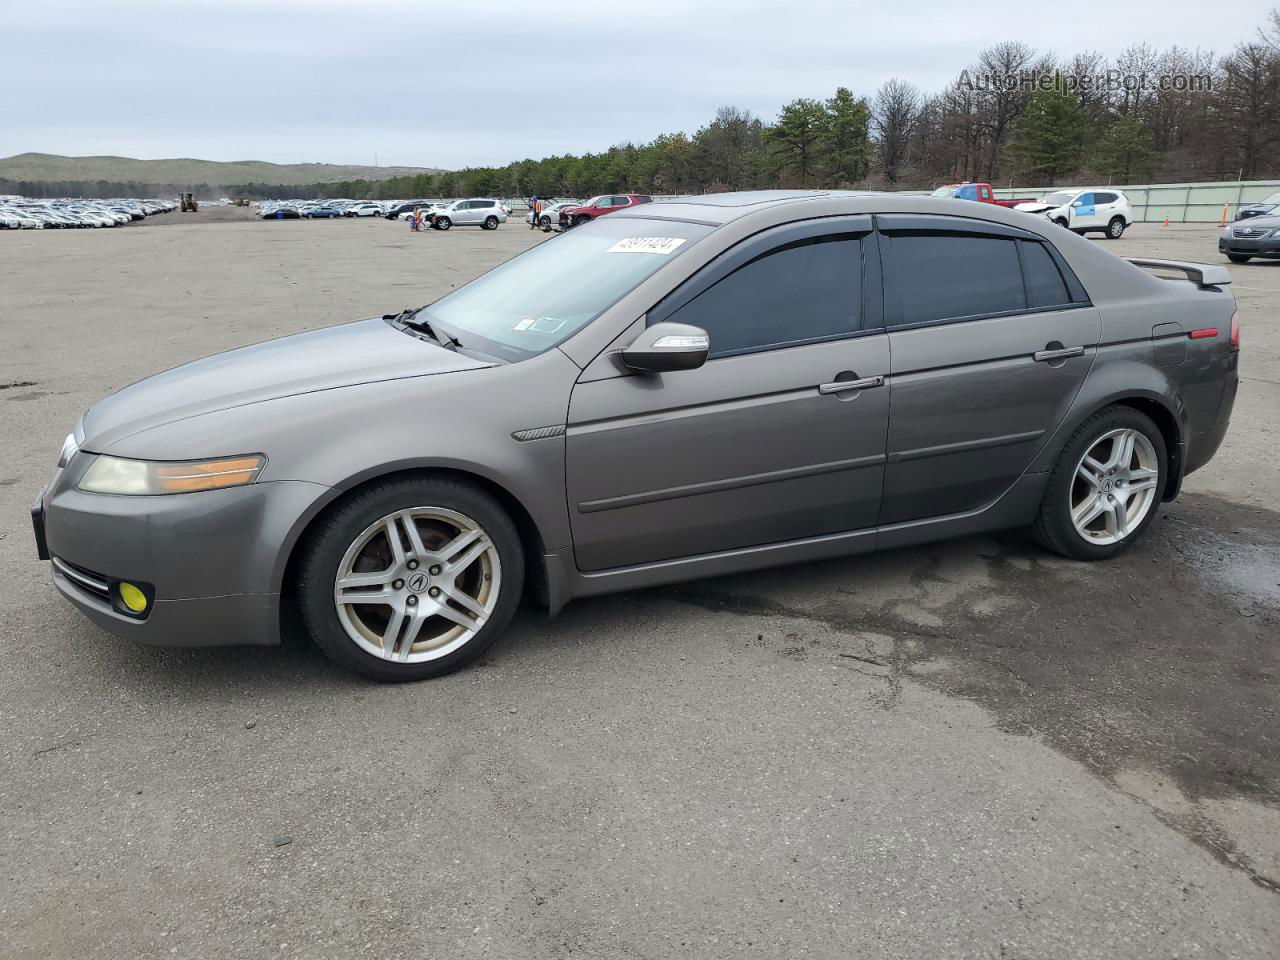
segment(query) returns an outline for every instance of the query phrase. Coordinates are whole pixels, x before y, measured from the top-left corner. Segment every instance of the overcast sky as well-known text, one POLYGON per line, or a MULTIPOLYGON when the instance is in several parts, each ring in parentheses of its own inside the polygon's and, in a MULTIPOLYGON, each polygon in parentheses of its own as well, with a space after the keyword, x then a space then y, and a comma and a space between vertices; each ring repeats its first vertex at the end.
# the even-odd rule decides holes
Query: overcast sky
POLYGON ((374 163, 452 168, 595 149, 704 125, 719 105, 734 104, 770 119, 784 102, 802 96, 825 98, 840 84, 866 96, 894 75, 931 91, 945 86, 985 45, 1011 38, 1066 56, 1089 48, 1113 56, 1134 42, 1225 51, 1253 34, 1271 4, 1261 0, 1079 0, 1070 4, 1009 0, 964 4, 948 0, 693 0, 620 3, 562 0, 528 3, 456 0, 3 0, 5 90, 0 95, 0 157, 25 152, 301 162, 374 163))

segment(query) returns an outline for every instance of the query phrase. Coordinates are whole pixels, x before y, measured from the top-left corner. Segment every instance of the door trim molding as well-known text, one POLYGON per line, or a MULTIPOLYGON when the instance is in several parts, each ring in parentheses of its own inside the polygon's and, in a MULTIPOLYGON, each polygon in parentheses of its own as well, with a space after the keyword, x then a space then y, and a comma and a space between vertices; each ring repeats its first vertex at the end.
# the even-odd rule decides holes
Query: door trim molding
POLYGON ((678 486, 577 503, 577 511, 584 514, 606 511, 668 500, 713 493, 831 473, 854 470, 883 464, 886 459, 883 454, 834 461, 713 481, 678 486))
POLYGON ((938 456, 1030 442, 1038 439, 1044 435, 1045 430, 1034 430, 988 438, 950 443, 895 452, 888 455, 887 462, 893 464, 938 456))

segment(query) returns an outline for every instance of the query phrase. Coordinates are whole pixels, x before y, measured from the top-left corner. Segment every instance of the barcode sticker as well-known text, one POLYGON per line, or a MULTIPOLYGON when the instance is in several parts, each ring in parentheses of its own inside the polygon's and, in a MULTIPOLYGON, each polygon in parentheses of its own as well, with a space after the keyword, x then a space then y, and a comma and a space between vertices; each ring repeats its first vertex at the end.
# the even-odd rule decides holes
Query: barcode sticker
POLYGON ((605 252, 610 253, 644 253, 662 255, 669 255, 681 245, 686 242, 686 238, 662 237, 633 237, 620 240, 605 252))

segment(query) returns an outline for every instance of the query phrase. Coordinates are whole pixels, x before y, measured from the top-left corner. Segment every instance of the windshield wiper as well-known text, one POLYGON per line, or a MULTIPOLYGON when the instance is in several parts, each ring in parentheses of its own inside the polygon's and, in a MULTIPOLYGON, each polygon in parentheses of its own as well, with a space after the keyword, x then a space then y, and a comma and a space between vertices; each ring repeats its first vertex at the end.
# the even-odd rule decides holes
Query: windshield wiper
POLYGON ((385 315, 383 319, 388 319, 392 322, 424 334, 443 346, 455 350, 463 346, 458 338, 438 332, 426 319, 417 320, 417 316, 424 308, 406 309, 395 315, 385 315))

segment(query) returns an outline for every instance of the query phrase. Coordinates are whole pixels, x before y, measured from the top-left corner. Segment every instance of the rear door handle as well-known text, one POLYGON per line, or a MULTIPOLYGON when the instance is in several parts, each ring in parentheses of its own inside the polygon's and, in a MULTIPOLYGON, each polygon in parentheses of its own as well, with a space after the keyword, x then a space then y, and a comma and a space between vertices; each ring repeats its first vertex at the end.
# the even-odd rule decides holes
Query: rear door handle
POLYGON ((883 386, 884 382, 884 376, 874 376, 860 379, 843 381, 836 381, 819 385, 818 390, 821 395, 829 395, 883 386))
POLYGON ((1033 359, 1037 362, 1047 362, 1075 357, 1083 355, 1084 351, 1084 346, 1078 346, 1056 349, 1047 349, 1033 353, 1033 359))

